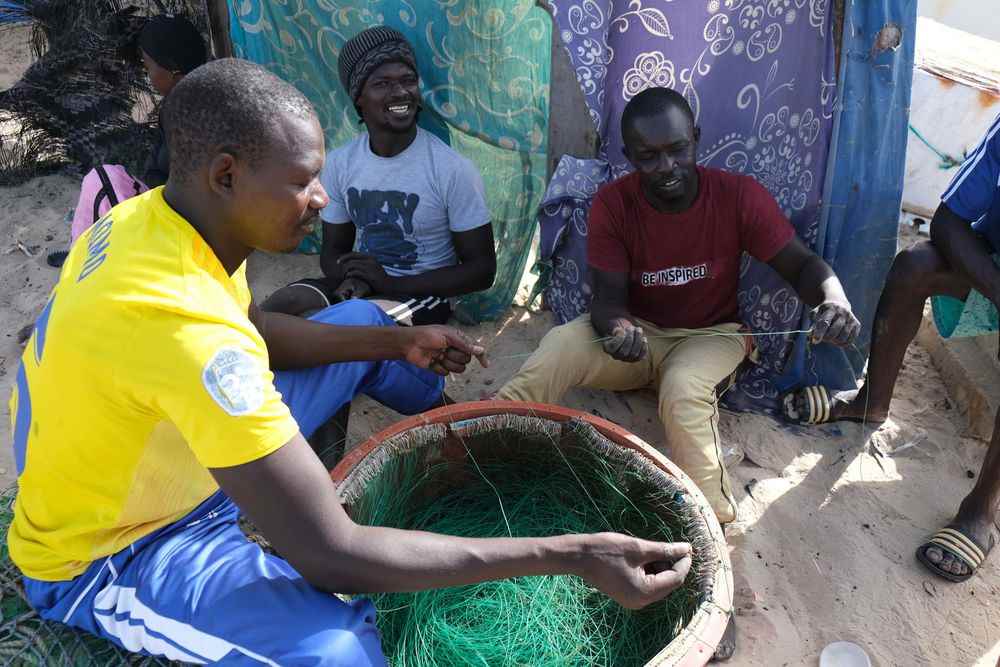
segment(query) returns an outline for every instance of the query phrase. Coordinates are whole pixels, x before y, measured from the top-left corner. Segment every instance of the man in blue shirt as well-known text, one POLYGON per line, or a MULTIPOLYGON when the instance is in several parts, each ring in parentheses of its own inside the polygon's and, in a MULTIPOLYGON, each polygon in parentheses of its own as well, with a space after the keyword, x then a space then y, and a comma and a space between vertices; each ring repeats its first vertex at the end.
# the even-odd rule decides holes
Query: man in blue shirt
MULTIPOLYGON (((824 387, 808 387, 785 397, 785 417, 801 423, 820 423, 830 421, 882 422, 887 418, 893 390, 907 347, 917 333, 926 300, 931 296, 936 326, 943 337, 979 335, 997 330, 997 306, 1000 302, 1000 269, 995 261, 1000 251, 1000 117, 964 163, 945 192, 930 225, 930 242, 920 242, 896 256, 879 302, 874 323, 867 381, 860 390, 829 395, 824 387)), ((975 572, 998 540, 997 505, 1000 495, 1000 429, 996 428, 974 489, 964 498, 954 519, 916 550, 917 559, 935 574, 953 581, 965 581, 975 572)))

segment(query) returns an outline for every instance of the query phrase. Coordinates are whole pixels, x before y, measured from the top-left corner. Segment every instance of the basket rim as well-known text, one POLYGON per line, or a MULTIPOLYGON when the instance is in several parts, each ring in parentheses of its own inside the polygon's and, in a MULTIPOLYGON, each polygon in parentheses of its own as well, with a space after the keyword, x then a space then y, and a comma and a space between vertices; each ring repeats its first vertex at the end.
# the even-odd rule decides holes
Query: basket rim
POLYGON ((693 498, 707 524, 720 560, 711 586, 712 600, 703 601, 689 624, 665 647, 647 663, 647 667, 701 667, 708 662, 722 638, 733 610, 733 583, 732 568, 723 530, 703 493, 683 471, 656 449, 628 430, 604 418, 570 408, 543 403, 497 400, 485 400, 452 404, 403 419, 371 436, 344 456, 329 475, 336 485, 342 483, 350 472, 385 441, 417 427, 438 424, 447 424, 504 413, 549 419, 560 422, 576 419, 586 422, 614 443, 635 451, 675 478, 693 498))

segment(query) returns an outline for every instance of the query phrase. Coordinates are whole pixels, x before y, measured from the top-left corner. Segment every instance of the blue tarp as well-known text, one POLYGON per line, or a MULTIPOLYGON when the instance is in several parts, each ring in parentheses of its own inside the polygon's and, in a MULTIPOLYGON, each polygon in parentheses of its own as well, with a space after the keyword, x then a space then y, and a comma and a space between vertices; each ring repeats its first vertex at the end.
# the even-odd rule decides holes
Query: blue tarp
POLYGON ((23 3, 17 2, 0 0, 0 25, 20 23, 27 22, 31 20, 23 3))
POLYGON ((832 388, 853 388, 866 363, 877 302, 897 247, 898 222, 903 185, 916 26, 917 0, 846 0, 838 92, 824 204, 816 248, 840 276, 854 309, 863 325, 857 348, 844 351, 827 345, 814 347, 809 355, 803 340, 798 340, 785 375, 777 382, 783 386, 820 383, 832 388))

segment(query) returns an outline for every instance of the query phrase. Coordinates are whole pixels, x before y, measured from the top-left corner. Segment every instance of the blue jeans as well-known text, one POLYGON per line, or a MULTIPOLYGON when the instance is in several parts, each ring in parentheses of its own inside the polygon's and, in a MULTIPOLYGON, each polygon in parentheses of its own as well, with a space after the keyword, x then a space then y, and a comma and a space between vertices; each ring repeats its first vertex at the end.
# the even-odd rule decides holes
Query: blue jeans
MULTIPOLYGON (((144 537, 114 555, 92 563, 84 573, 69 581, 47 582, 24 578, 27 598, 41 616, 101 636, 130 651, 193 663, 218 663, 228 665, 335 665, 354 666, 384 665, 373 605, 363 598, 347 602, 313 588, 283 559, 267 554, 244 536, 237 524, 239 509, 220 490, 182 519, 144 537)), ((344 363, 276 374, 276 385, 306 437, 360 392, 406 415, 425 410, 441 397, 444 379, 402 361, 344 363)), ((391 321, 376 305, 360 300, 338 304, 316 314, 312 319, 340 325, 371 326, 391 325, 391 321)))

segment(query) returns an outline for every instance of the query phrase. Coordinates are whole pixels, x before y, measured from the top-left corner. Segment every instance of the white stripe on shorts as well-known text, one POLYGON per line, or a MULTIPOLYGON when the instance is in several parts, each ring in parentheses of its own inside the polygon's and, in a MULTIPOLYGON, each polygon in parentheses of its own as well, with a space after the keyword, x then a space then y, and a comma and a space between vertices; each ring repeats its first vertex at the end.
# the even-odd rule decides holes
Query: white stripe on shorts
POLYGON ((99 592, 95 598, 94 607, 95 612, 95 618, 105 631, 118 639, 127 650, 134 652, 144 650, 154 655, 161 655, 169 659, 202 664, 206 661, 217 662, 235 650, 264 664, 279 667, 274 661, 223 639, 201 631, 186 623, 162 616, 148 607, 136 598, 136 588, 111 585, 99 592))
POLYGON ((392 308, 386 314, 397 322, 410 318, 416 313, 422 310, 430 310, 436 307, 442 303, 442 299, 438 297, 425 297, 424 299, 416 303, 417 299, 411 299, 392 308))
MULTIPOLYGON (((407 301, 402 303, 401 303, 387 311, 387 315, 395 319, 399 319, 397 317, 398 313, 402 312, 409 308, 417 299, 411 299, 407 301)), ((398 317, 406 317, 404 315, 398 317)))
POLYGON ((111 565, 111 557, 109 556, 95 574, 93 578, 90 582, 84 589, 71 606, 69 610, 64 617, 62 621, 64 624, 68 624, 70 619, 76 611, 81 602, 101 577, 104 567, 111 565))

